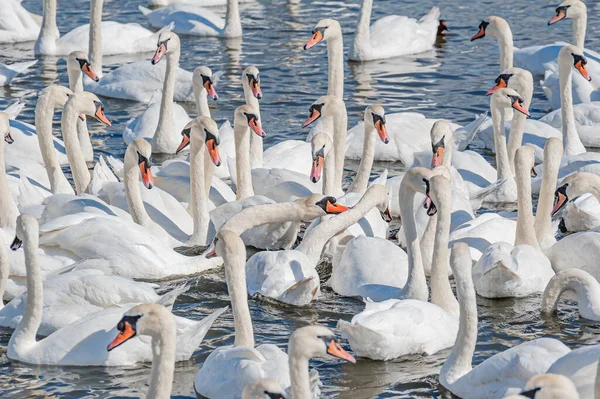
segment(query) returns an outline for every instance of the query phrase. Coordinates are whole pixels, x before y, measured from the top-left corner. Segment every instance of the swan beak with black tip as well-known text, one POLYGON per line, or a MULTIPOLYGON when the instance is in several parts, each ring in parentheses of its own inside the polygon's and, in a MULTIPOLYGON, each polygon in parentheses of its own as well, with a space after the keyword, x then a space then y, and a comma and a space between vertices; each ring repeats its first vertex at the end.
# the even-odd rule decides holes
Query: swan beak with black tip
POLYGON ((190 141, 191 128, 186 128, 181 131, 182 139, 182 140, 180 144, 176 150, 176 154, 177 154, 187 147, 190 144, 191 140, 190 141))
POLYGON ((537 171, 535 165, 531 168, 530 174, 532 178, 534 178, 538 176, 537 171))
POLYGON ((112 125, 109 119, 105 116, 103 106, 101 102, 95 101, 96 109, 96 111, 94 115, 96 119, 110 127, 112 125))
POLYGON ((260 123, 255 115, 251 114, 247 114, 248 121, 248 125, 258 136, 262 138, 266 137, 266 134, 262 128, 260 123))
POLYGON ((586 67, 587 61, 584 57, 577 55, 573 55, 575 60, 574 65, 574 66, 587 81, 591 81, 592 79, 588 72, 586 67))
POLYGON ((554 202, 553 208, 551 214, 551 216, 555 216, 567 203, 568 201, 568 197, 566 192, 568 185, 568 183, 560 187, 555 191, 554 202))
POLYGON ((221 165, 221 160, 220 155, 218 149, 219 141, 216 136, 206 131, 206 137, 205 144, 210 156, 213 163, 218 167, 221 165))
POLYGON ((321 111, 323 104, 312 104, 309 110, 309 116, 302 125, 302 129, 308 126, 321 117, 321 111))
POLYGON ((92 69, 90 64, 87 60, 82 64, 81 69, 84 74, 85 74, 94 81, 97 82, 100 80, 98 76, 96 74, 92 69))
POLYGON ((107 351, 110 351, 123 344, 137 335, 136 327, 137 321, 142 316, 129 316, 125 315, 119 322, 117 326, 118 334, 113 340, 107 347, 107 351))
POLYGON ((17 236, 16 235, 13 241, 10 246, 11 250, 15 251, 22 247, 22 240, 17 236))
POLYGON ((523 106, 523 100, 518 97, 514 96, 511 96, 512 108, 520 112, 528 117, 530 116, 530 114, 528 110, 523 106))
POLYGON ((479 31, 471 38, 471 42, 481 38, 485 37, 485 31, 489 23, 485 21, 482 21, 479 26, 479 31))
POLYGON ((313 161, 311 170, 310 175, 310 179, 313 183, 317 183, 320 179, 321 178, 324 159, 322 156, 318 155, 317 156, 313 161))
POLYGON ((157 45, 157 49, 154 55, 151 60, 151 64, 155 65, 159 62, 166 53, 167 51, 167 40, 160 42, 157 45))
POLYGON ((513 75, 510 74, 502 74, 497 78, 495 82, 495 86, 486 93, 486 96, 489 96, 493 94, 496 90, 507 87, 509 78, 513 75))
POLYGON ((14 143, 14 139, 9 130, 4 137, 5 142, 8 144, 12 144, 14 143))
POLYGON ((357 363, 354 357, 340 346, 340 345, 336 340, 332 338, 329 343, 327 347, 327 353, 333 356, 347 361, 351 363, 357 363))
POLYGON ((153 178, 151 170, 151 162, 149 159, 138 153, 138 161, 141 174, 144 186, 148 189, 152 188, 154 184, 153 178))
POLYGON ((445 146, 444 141, 445 137, 442 137, 442 138, 439 143, 433 145, 432 148, 432 154, 431 169, 435 169, 434 168, 442 165, 444 152, 445 150, 445 146))
POLYGON ((260 81, 255 77, 251 75, 249 78, 249 82, 253 96, 258 99, 262 99, 262 92, 260 86, 260 81))
POLYGON ((548 23, 549 26, 553 24, 566 18, 567 14, 566 11, 566 7, 558 7, 556 10, 556 16, 553 17, 548 23))
POLYGON ((206 259, 210 259, 215 257, 217 256, 216 249, 216 245, 218 238, 215 238, 213 241, 206 250, 204 254, 204 256, 206 259))
POLYGON ((390 140, 387 131, 385 121, 385 119, 380 117, 379 119, 375 121, 375 124, 374 124, 381 141, 386 144, 388 144, 390 140))
POLYGON ((219 97, 213 83, 211 79, 206 79, 204 83, 204 86, 206 90, 208 95, 215 101, 217 101, 219 97))
POLYGON ((313 30, 312 35, 310 39, 304 46, 304 50, 307 50, 311 48, 321 41, 322 41, 324 37, 321 29, 317 28, 318 29, 313 30))
POLYGON ((379 213, 384 221, 389 223, 390 221, 391 223, 392 219, 391 210, 389 206, 388 206, 385 211, 379 213))

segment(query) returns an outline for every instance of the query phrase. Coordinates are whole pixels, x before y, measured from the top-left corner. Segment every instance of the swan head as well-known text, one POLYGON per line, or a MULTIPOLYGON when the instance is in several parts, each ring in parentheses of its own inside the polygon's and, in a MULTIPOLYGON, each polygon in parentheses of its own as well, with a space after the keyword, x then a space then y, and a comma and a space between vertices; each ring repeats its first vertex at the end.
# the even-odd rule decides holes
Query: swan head
POLYGON ((525 96, 530 96, 533 90, 533 76, 529 71, 519 68, 508 68, 501 73, 495 80, 495 86, 486 93, 486 97, 492 95, 496 90, 507 87, 514 89, 522 95, 525 96))
POLYGON ((310 196, 296 200, 295 202, 304 208, 305 217, 302 219, 311 220, 329 214, 337 214, 349 210, 349 208, 343 205, 337 203, 336 198, 331 196, 325 196, 321 194, 312 194, 310 196))
POLYGON ((319 181, 321 177, 325 158, 327 157, 333 146, 332 141, 330 137, 327 133, 316 133, 311 140, 312 166, 310 176, 311 181, 315 183, 319 181))
POLYGON ((201 66, 196 68, 193 72, 193 76, 192 80, 194 87, 202 87, 213 100, 218 100, 218 96, 217 92, 215 88, 215 84, 213 81, 213 75, 212 71, 209 67, 205 66, 201 66))
POLYGON ((168 53, 172 53, 179 50, 180 44, 179 36, 175 33, 170 31, 163 31, 159 36, 157 44, 157 48, 155 53, 151 60, 151 64, 155 65, 162 59, 164 55, 168 53))
POLYGON ((242 75, 242 82, 244 91, 250 90, 255 98, 260 100, 262 97, 262 92, 260 86, 260 76, 259 69, 255 66, 249 66, 243 70, 242 75))
POLYGON ((500 37, 506 30, 510 31, 510 27, 506 20, 500 17, 496 16, 490 16, 487 20, 483 20, 478 27, 478 32, 470 39, 473 41, 484 37, 487 35, 495 37, 500 37))
POLYGON ((420 193, 426 195, 426 201, 424 202, 424 206, 428 211, 428 215, 432 215, 435 214, 436 210, 435 206, 431 200, 430 195, 430 179, 436 175, 441 173, 438 170, 448 169, 443 167, 438 167, 435 171, 422 167, 416 167, 407 171, 400 185, 399 192, 399 197, 402 198, 409 193, 420 193))
POLYGON ((86 54, 82 51, 77 50, 70 53, 66 59, 67 63, 67 69, 71 71, 81 71, 89 77, 96 82, 98 82, 99 78, 93 70, 86 54))
POLYGON ((129 144, 125 156, 125 161, 126 165, 137 165, 141 173, 143 184, 147 189, 151 189, 154 184, 153 178, 151 170, 152 164, 152 149, 150 143, 142 138, 137 138, 129 144))
POLYGON ((219 129, 217 123, 212 118, 204 116, 200 116, 189 122, 183 130, 182 133, 182 141, 176 151, 178 153, 189 145, 191 141, 200 142, 204 143, 213 163, 217 166, 221 166, 221 160, 218 148, 219 143, 220 145, 219 129))
POLYGON ((257 379, 251 383, 247 384, 243 391, 242 395, 242 399, 285 399, 283 390, 282 389, 278 382, 270 379, 257 379))
POLYGON ((326 327, 315 325, 298 328, 292 335, 289 342, 289 356, 307 360, 316 357, 328 355, 342 359, 352 363, 357 362, 351 354, 344 350, 336 339, 334 333, 326 327))
POLYGON ((13 241, 10 246, 13 251, 17 250, 22 246, 23 242, 27 243, 37 239, 39 235, 39 225, 37 220, 34 216, 26 214, 22 214, 18 216, 16 226, 15 237, 13 241))
POLYGON ((591 81, 592 79, 587 70, 587 60, 584 55, 582 49, 574 45, 567 45, 560 50, 558 58, 559 66, 559 70, 561 66, 570 68, 571 64, 586 80, 591 81))
POLYGON ((310 106, 309 111, 309 116, 302 125, 303 128, 308 126, 320 118, 323 117, 333 116, 345 109, 345 105, 343 101, 339 97, 332 95, 326 95, 319 98, 310 106))
POLYGON ((0 111, 0 132, 3 136, 6 143, 10 144, 14 143, 14 140, 10 132, 10 119, 7 113, 0 111))
POLYGON ((503 88, 495 91, 491 96, 490 105, 492 109, 501 109, 512 108, 522 113, 527 116, 530 116, 529 112, 523 104, 523 100, 519 93, 513 89, 509 88, 503 88))
POLYGON ((450 152, 453 144, 453 133, 452 128, 449 122, 445 120, 439 120, 434 123, 430 132, 430 136, 432 145, 432 154, 431 169, 442 165, 443 158, 446 147, 450 152))
POLYGON ((373 104, 368 106, 365 111, 364 118, 365 124, 374 128, 377 132, 381 141, 388 145, 390 140, 386 128, 385 110, 382 106, 377 104, 373 104))
POLYGON ((389 223, 392 219, 391 210, 389 205, 390 201, 389 193, 387 188, 385 185, 377 183, 371 183, 362 198, 373 197, 380 200, 375 207, 377 208, 381 216, 384 221, 389 223))
POLYGON ((64 107, 71 106, 75 107, 81 119, 81 114, 90 116, 111 127, 111 123, 104 113, 104 108, 102 103, 98 97, 92 93, 83 91, 72 94, 64 107))
POLYGON ((523 173, 521 171, 529 171, 531 178, 537 177, 537 173, 535 167, 535 153, 532 147, 528 146, 522 146, 517 149, 515 156, 515 170, 519 173, 523 173))
POLYGON ((570 200, 574 200, 581 195, 587 193, 591 193, 596 196, 600 196, 600 192, 598 192, 598 183, 600 179, 593 174, 585 172, 578 172, 570 175, 563 179, 560 186, 555 190, 554 199, 554 204, 552 212, 552 216, 556 215, 559 211, 563 209, 570 200))
POLYGON ((556 9, 556 15, 548 22, 548 26, 564 19, 576 19, 587 16, 587 9, 586 4, 579 0, 564 0, 556 9))
POLYGON ((70 89, 64 86, 58 85, 51 85, 42 90, 39 97, 43 96, 47 97, 49 100, 52 108, 62 108, 66 103, 70 97, 73 93, 70 89))
POLYGON ((266 134, 262 128, 261 123, 259 119, 257 110, 250 105, 245 104, 235 109, 234 121, 234 125, 246 125, 260 137, 264 138, 266 134))
POLYGON ((173 316, 170 311, 161 305, 152 303, 153 304, 141 304, 134 307, 126 312, 116 326, 118 333, 112 342, 107 346, 107 350, 110 351, 124 344, 124 343, 138 335, 147 335, 155 339, 166 339, 166 334, 171 339, 175 340, 176 336, 176 325, 173 316))
POLYGON ((304 46, 304 50, 308 50, 314 46, 318 43, 324 40, 326 41, 332 38, 337 37, 341 37, 342 33, 341 26, 337 20, 333 19, 321 19, 317 24, 313 30, 312 35, 308 42, 304 46))
POLYGON ((532 377, 527 383, 523 391, 519 394, 521 397, 532 398, 542 397, 563 398, 574 398, 579 396, 577 389, 573 382, 566 376, 555 374, 543 374, 532 377))

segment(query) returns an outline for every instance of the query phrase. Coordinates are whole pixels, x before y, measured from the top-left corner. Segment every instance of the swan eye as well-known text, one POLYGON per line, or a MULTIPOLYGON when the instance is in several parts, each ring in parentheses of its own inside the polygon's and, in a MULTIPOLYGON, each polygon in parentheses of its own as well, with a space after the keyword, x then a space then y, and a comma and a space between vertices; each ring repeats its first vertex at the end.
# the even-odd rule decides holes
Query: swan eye
POLYGON ((483 21, 482 21, 479 26, 479 29, 483 29, 485 31, 488 26, 489 26, 489 22, 483 21))
POLYGON ((86 59, 76 58, 79 64, 81 69, 82 69, 87 65, 89 65, 89 61, 86 59))
POLYGON ((213 140, 217 146, 220 144, 220 139, 214 134, 209 131, 206 128, 204 129, 206 137, 206 142, 213 140))

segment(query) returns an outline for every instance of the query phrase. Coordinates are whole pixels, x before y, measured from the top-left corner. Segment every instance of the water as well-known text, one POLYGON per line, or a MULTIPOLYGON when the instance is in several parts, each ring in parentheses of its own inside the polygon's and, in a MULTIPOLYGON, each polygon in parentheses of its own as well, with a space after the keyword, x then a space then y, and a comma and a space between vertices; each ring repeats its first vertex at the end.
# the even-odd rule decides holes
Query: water
MULTIPOLYGON (((501 15, 510 22, 518 48, 572 38, 570 24, 564 21, 549 28, 545 23, 553 16, 557 1, 524 5, 517 0, 468 2, 451 0, 445 2, 376 0, 373 18, 391 14, 422 16, 434 5, 439 5, 451 31, 430 53, 363 64, 345 63, 345 93, 350 127, 361 120, 365 105, 381 102, 389 113, 410 110, 464 124, 488 109, 489 99, 484 96, 499 72, 497 44, 489 38, 469 43, 481 20, 490 15, 501 15)), ((346 50, 350 42, 358 16, 360 2, 261 0, 240 5, 245 37, 241 40, 182 37, 181 66, 189 71, 202 64, 225 73, 217 87, 220 97, 218 102, 210 102, 212 116, 220 123, 233 115, 233 110, 243 102, 240 77, 242 68, 251 64, 257 65, 261 72, 263 126, 268 135, 264 145, 269 146, 286 139, 303 139, 306 132, 299 127, 306 117, 311 103, 327 89, 326 47, 323 43, 308 51, 301 49, 319 18, 337 18, 343 26, 346 50)), ((149 365, 126 369, 35 367, 8 361, 4 353, 11 331, 0 330, 0 398, 46 397, 77 398, 141 397, 146 392, 149 365)), ((323 397, 360 398, 452 397, 439 383, 436 374, 449 350, 428 358, 416 357, 399 361, 377 362, 361 359, 354 365, 327 359, 314 360, 311 364, 319 370, 323 384, 323 397)), ((598 343, 599 325, 579 320, 572 302, 562 305, 558 317, 544 319, 539 316, 540 297, 494 301, 478 298, 479 334, 474 364, 523 341, 543 336, 557 337, 571 347, 598 343)), ((274 343, 285 349, 292 330, 309 323, 319 323, 335 328, 338 319, 348 320, 363 309, 360 301, 336 296, 323 286, 323 297, 308 308, 288 308, 251 299, 250 306, 258 343, 274 343)), ((65 61, 45 56, 28 74, 16 79, 11 87, 0 88, 0 110, 19 97, 28 96, 27 105, 20 119, 32 123, 36 92, 51 83, 67 84, 65 61)), ((223 272, 195 278, 192 289, 180 297, 175 307, 176 314, 198 319, 229 303, 223 272)), ((106 114, 115 122, 110 129, 92 121, 89 126, 97 154, 125 155, 121 135, 126 121, 142 112, 146 105, 128 101, 104 99, 106 114)), ((213 348, 233 343, 233 319, 230 313, 220 317, 191 361, 177 364, 173 397, 193 398, 193 376, 213 348)), ((87 21, 89 16, 89 0, 61 0, 59 6, 58 23, 62 34, 87 21)), ((104 8, 104 19, 145 24, 145 19, 137 9, 141 1, 107 1, 104 8)), ((0 62, 5 63, 33 58, 33 43, 0 46, 0 62)), ((588 48, 600 49, 598 3, 588 2, 588 48)), ((550 106, 537 84, 531 111, 534 118, 542 116, 550 106)), ((388 167, 393 175, 402 169, 402 165, 394 163, 375 163, 374 174, 388 167)), ((41 15, 41 1, 24 0, 23 4, 31 11, 41 15)), ((104 60, 105 68, 115 68, 124 59, 113 58, 104 60)), ((127 59, 150 59, 151 54, 141 54, 127 59)), ((190 114, 195 114, 194 104, 183 104, 190 114)), ((356 163, 347 161, 348 174, 357 167, 356 163)), ((327 274, 328 265, 322 265, 323 274, 327 274)), ((224 15, 224 7, 213 9, 224 15)))

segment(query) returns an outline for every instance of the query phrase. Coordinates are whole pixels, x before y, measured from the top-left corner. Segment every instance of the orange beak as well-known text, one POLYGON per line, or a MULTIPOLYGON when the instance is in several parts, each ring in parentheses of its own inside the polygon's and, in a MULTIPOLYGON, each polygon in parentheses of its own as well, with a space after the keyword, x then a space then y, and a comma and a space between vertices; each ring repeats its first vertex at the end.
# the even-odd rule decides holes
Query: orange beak
POLYGON ((392 216, 390 207, 388 206, 384 212, 380 212, 383 220, 388 223, 392 221, 392 216))
POLYGON ((110 127, 111 126, 111 122, 109 120, 105 115, 103 110, 103 106, 101 106, 97 108, 95 115, 95 116, 97 119, 105 124, 110 127))
POLYGON ((316 183, 320 180, 322 173, 324 159, 320 156, 317 156, 313 161, 310 176, 310 180, 314 183, 316 183))
POLYGON ((215 88, 214 87, 213 83, 209 80, 205 80, 207 81, 204 84, 204 86, 209 96, 214 100, 218 100, 218 95, 215 88))
POLYGON ((214 139, 211 139, 206 141, 206 145, 210 156, 212 161, 217 167, 221 165, 221 160, 217 145, 214 139))
POLYGON ((14 139, 11 134, 10 131, 7 131, 6 135, 4 137, 5 142, 9 144, 13 144, 14 143, 14 139))
POLYGON ((329 344, 329 345, 327 349, 327 353, 338 358, 345 360, 352 363, 356 363, 356 362, 355 358, 341 347, 335 340, 336 339, 332 339, 329 344))
POLYGON ((176 154, 177 154, 190 144, 190 138, 187 134, 183 134, 182 132, 182 140, 180 144, 176 150, 176 154))
POLYGON ((144 161, 139 164, 140 169, 144 185, 147 189, 151 189, 153 187, 154 183, 152 173, 146 162, 144 161))
POLYGON ((161 42, 158 46, 154 56, 152 57, 151 62, 153 65, 157 64, 166 53, 167 52, 167 48, 164 42, 161 42))
POLYGON ((312 36, 308 42, 304 45, 304 50, 307 50, 311 48, 318 43, 323 40, 323 35, 320 30, 314 30, 312 36))
POLYGON ((390 140, 387 132, 385 124, 380 120, 379 120, 375 123, 375 127, 380 138, 383 143, 388 144, 390 140))
POLYGON ((555 195, 555 199, 553 208, 551 214, 553 216, 560 210, 561 210, 566 203, 567 199, 566 195, 558 191, 555 195))
POLYGON ((124 327, 123 331, 120 331, 118 335, 114 339, 107 347, 107 351, 110 351, 115 348, 119 346, 135 336, 136 332, 128 322, 124 322, 124 327))
POLYGON ((492 94, 497 90, 502 88, 506 88, 507 86, 507 84, 505 80, 504 79, 500 79, 498 84, 497 84, 491 89, 486 93, 486 96, 490 96, 492 94))
POLYGON ((312 110, 310 115, 302 125, 302 128, 305 128, 319 118, 320 118, 321 114, 318 110, 314 109, 315 110, 312 110))
POLYGON ((548 25, 551 25, 565 18, 566 18, 566 13, 562 10, 560 10, 556 13, 558 14, 552 18, 548 23, 548 25))
POLYGON ((438 146, 435 152, 433 152, 431 164, 431 169, 433 169, 438 166, 442 165, 443 156, 445 148, 440 145, 441 146, 438 146))
POLYGON ((337 214, 349 210, 349 208, 340 204, 336 203, 327 202, 326 208, 326 212, 329 214, 337 214))
POLYGON ((472 41, 476 40, 485 36, 485 29, 482 27, 480 27, 478 33, 474 35, 471 39, 471 41, 472 41))
POLYGON ((591 81, 592 80, 591 76, 589 76, 586 66, 582 63, 584 62, 580 60, 575 65, 575 67, 580 73, 587 81, 591 81))
POLYGON ((252 130, 259 136, 263 138, 267 135, 266 134, 262 128, 260 124, 256 119, 257 118, 252 118, 248 123, 252 130))
POLYGON ((262 92, 260 87, 260 83, 256 80, 253 79, 251 85, 251 89, 253 94, 257 99, 261 99, 262 97, 262 92))
POLYGON ((518 99, 517 99, 513 102, 512 107, 512 108, 520 112, 529 117, 530 115, 529 111, 520 103, 518 99))
POLYGON ((96 82, 100 81, 99 80, 99 78, 92 69, 90 64, 86 62, 87 63, 84 63, 81 69, 86 75, 96 82))

